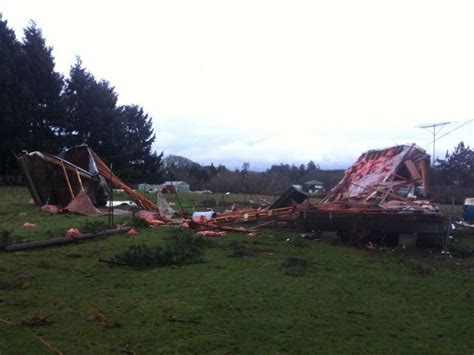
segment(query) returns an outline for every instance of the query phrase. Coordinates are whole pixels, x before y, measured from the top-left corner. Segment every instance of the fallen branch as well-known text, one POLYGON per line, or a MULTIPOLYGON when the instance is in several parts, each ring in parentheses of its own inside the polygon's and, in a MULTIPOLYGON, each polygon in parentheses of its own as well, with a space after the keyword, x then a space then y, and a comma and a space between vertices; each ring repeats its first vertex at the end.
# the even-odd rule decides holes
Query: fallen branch
MULTIPOLYGON (((39 341, 49 349, 59 355, 63 355, 63 352, 62 352, 47 342, 41 337, 37 335, 33 332, 25 328, 22 328, 29 332, 33 334, 39 341)), ((12 322, 1 318, 0 317, 0 321, 6 324, 10 325, 14 325, 16 324, 12 322)))
POLYGON ((59 355, 63 355, 63 353, 59 350, 44 340, 42 337, 38 336, 35 333, 35 335, 41 343, 45 345, 48 348, 59 355))
POLYGON ((62 237, 51 239, 34 241, 30 242, 13 244, 7 246, 5 249, 10 252, 23 250, 30 249, 42 248, 51 246, 67 244, 99 237, 108 235, 112 234, 121 233, 129 231, 132 227, 124 227, 120 228, 110 229, 95 233, 87 233, 81 234, 76 237, 62 237))

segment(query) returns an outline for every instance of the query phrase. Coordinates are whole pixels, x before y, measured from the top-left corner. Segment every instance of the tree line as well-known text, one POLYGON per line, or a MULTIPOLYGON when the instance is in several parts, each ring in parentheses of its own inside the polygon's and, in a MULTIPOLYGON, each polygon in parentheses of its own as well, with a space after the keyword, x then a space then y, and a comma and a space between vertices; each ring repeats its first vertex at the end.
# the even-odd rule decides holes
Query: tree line
POLYGON ((162 155, 152 151, 152 144, 155 138, 151 117, 138 105, 119 105, 117 91, 107 80, 97 80, 92 73, 85 68, 79 57, 72 66, 67 78, 56 71, 52 48, 48 46, 40 28, 32 21, 24 30, 22 39, 18 40, 14 32, 0 13, 0 175, 14 175, 19 173, 13 153, 19 153, 24 150, 31 151, 37 150, 57 154, 64 148, 79 144, 85 143, 92 147, 124 180, 158 182, 161 178, 162 155))
MULTIPOLYGON (((203 166, 182 156, 170 155, 163 160, 163 178, 169 180, 182 180, 188 182, 193 190, 210 190, 216 192, 224 192, 258 194, 280 194, 293 184, 301 185, 310 180, 317 180, 323 183, 326 190, 332 189, 342 177, 345 170, 323 170, 312 161, 299 165, 282 164, 274 165, 262 172, 250 171, 250 163, 244 163, 241 169, 232 170, 223 165, 214 166, 214 164, 203 166)), ((444 159, 437 159, 436 164, 432 171, 432 197, 439 202, 450 203, 453 196, 460 204, 465 197, 474 196, 474 151, 461 141, 451 153, 447 152, 444 159)))
POLYGON ((214 164, 203 166, 185 157, 174 155, 170 155, 164 158, 163 166, 164 168, 163 174, 165 179, 170 180, 180 180, 188 182, 193 190, 210 190, 216 192, 224 192, 254 194, 267 194, 272 195, 281 193, 288 189, 292 184, 297 184, 301 185, 310 180, 317 180, 323 183, 326 188, 334 186, 341 178, 343 174, 343 170, 321 170, 319 166, 312 161, 298 166, 287 164, 283 164, 273 165, 264 171, 260 172, 252 171, 249 163, 244 163, 240 169, 229 169, 223 165, 214 166, 214 164))
POLYGON ((437 159, 432 176, 432 198, 438 202, 445 203, 451 203, 453 198, 457 204, 463 203, 465 197, 474 197, 474 151, 462 141, 453 149, 452 153, 446 152, 444 159, 437 159))

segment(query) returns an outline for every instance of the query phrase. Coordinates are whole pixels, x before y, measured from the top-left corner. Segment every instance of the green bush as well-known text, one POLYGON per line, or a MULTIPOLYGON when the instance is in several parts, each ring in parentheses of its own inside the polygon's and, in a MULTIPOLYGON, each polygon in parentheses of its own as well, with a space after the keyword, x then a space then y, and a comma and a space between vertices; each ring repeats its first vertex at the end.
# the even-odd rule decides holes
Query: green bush
POLYGON ((303 276, 306 272, 310 265, 310 261, 309 263, 306 259, 300 257, 290 256, 284 262, 283 260, 282 267, 284 268, 284 272, 286 275, 295 276, 303 276))
POLYGON ((134 245, 127 248, 121 253, 116 255, 112 260, 113 263, 130 266, 139 267, 154 267, 172 265, 183 265, 203 262, 203 255, 202 248, 204 244, 202 238, 198 238, 191 235, 182 234, 178 234, 174 238, 168 239, 162 247, 152 247, 145 245, 134 245))
POLYGON ((246 245, 240 241, 234 241, 230 243, 230 245, 232 249, 232 254, 228 255, 231 257, 244 257, 255 256, 258 252, 262 251, 258 248, 254 247, 250 247, 246 245))
POLYGON ((4 229, 0 228, 0 249, 4 249, 7 246, 13 243, 13 239, 11 231, 8 231, 4 229))

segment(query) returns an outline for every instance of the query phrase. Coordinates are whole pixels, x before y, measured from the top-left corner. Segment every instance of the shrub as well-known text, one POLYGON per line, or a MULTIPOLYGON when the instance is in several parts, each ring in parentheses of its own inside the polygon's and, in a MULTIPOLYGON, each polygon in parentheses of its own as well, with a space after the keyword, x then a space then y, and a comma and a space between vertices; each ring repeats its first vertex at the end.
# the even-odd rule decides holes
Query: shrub
POLYGON ((306 272, 310 264, 306 259, 300 257, 290 256, 284 262, 283 260, 282 267, 284 268, 284 272, 286 275, 295 276, 303 276, 306 272))
POLYGON ((228 255, 231 257, 242 257, 255 256, 258 252, 262 251, 261 250, 255 247, 249 247, 247 246, 243 243, 239 241, 233 241, 230 245, 232 249, 232 254, 228 255))
POLYGON ((174 238, 168 239, 162 247, 152 247, 145 245, 134 245, 127 248, 121 253, 116 255, 112 260, 113 263, 130 266, 141 267, 154 267, 172 265, 183 265, 203 262, 203 255, 202 248, 205 243, 201 239, 188 234, 178 234, 174 238))
POLYGON ((0 249, 4 249, 7 246, 13 243, 13 239, 11 231, 8 231, 4 229, 0 228, 0 249))

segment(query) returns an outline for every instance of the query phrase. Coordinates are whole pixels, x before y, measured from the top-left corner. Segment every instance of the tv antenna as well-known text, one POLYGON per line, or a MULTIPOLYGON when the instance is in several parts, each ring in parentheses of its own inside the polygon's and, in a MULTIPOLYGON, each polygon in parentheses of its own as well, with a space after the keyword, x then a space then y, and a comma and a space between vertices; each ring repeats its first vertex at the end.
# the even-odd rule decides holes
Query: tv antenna
POLYGON ((415 127, 420 128, 421 128, 429 130, 433 137, 433 141, 432 142, 433 146, 432 163, 433 168, 435 165, 435 155, 436 149, 435 151, 436 135, 437 134, 436 129, 437 127, 444 126, 449 124, 452 122, 441 122, 439 123, 425 124, 417 126, 415 127))

